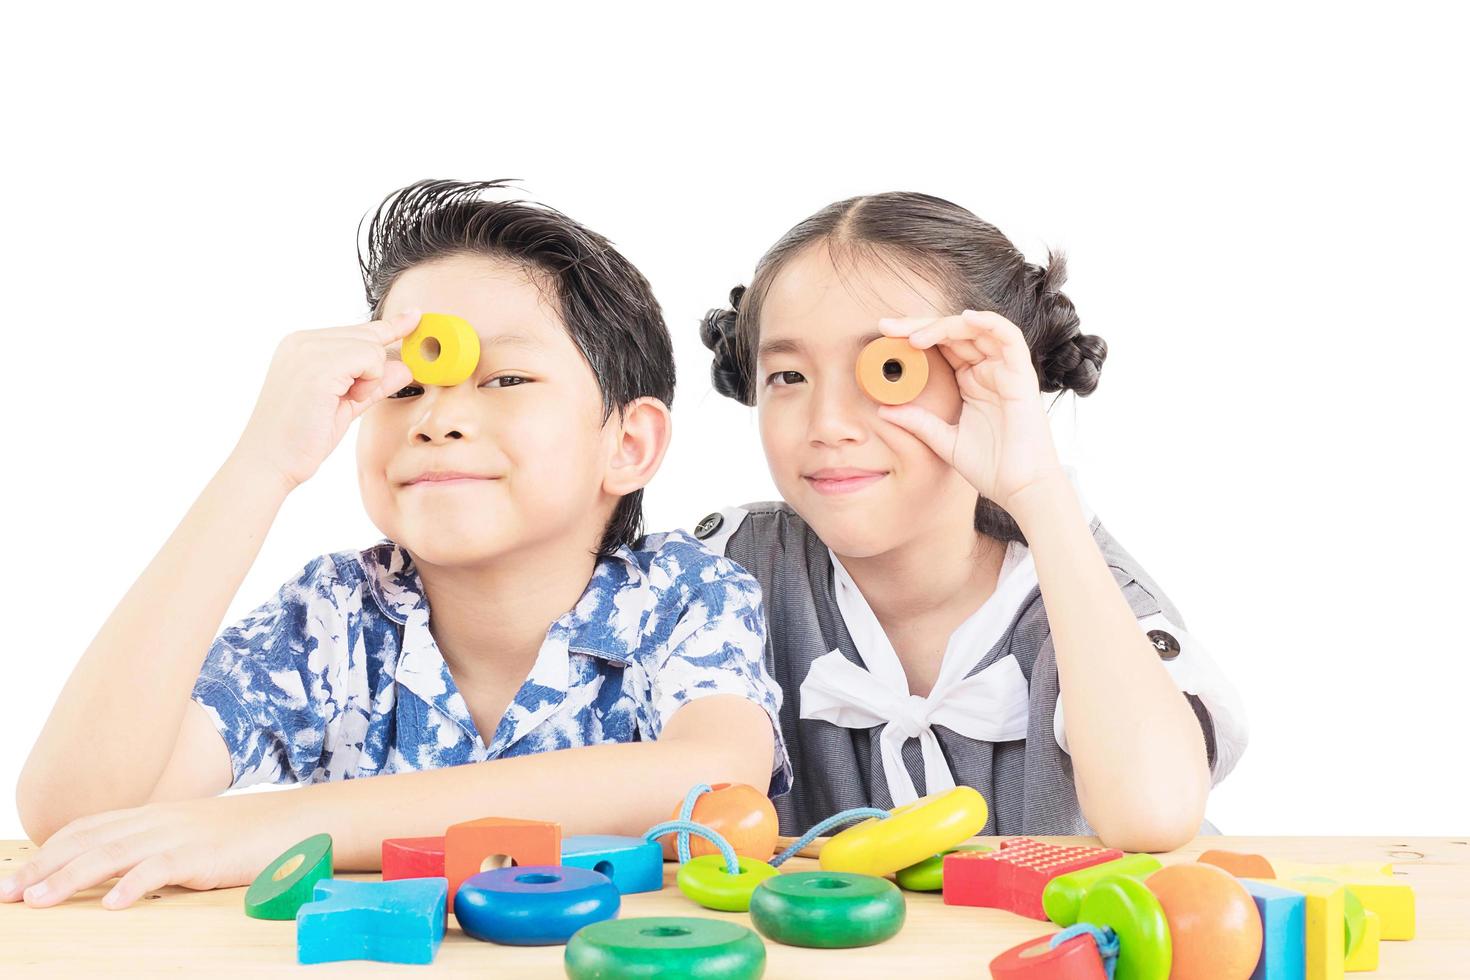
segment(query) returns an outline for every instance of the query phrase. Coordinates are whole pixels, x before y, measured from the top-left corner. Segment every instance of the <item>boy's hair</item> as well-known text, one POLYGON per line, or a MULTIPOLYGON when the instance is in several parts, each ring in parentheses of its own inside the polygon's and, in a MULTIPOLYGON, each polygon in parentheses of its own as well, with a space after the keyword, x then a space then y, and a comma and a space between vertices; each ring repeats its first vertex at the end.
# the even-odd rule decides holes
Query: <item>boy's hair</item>
MULTIPOLYGON (((358 261, 369 306, 375 319, 391 286, 406 270, 432 260, 459 255, 479 255, 519 265, 544 290, 597 379, 604 407, 604 422, 638 397, 654 397, 671 406, 675 384, 675 365, 671 339, 657 301, 645 277, 604 238, 551 207, 519 200, 491 201, 482 199, 483 192, 507 188, 508 180, 471 181, 423 180, 391 193, 372 214, 365 239, 359 226, 358 261)), ((643 493, 639 490, 621 497, 603 534, 597 554, 609 555, 621 545, 634 545, 641 537, 643 493)))
MULTIPOLYGON (((955 203, 921 193, 894 192, 850 198, 830 205, 793 227, 760 259, 749 289, 739 285, 730 293, 730 307, 711 309, 701 323, 701 339, 715 354, 711 372, 715 390, 748 406, 755 403, 755 365, 761 307, 776 276, 794 256, 815 243, 824 244, 836 267, 870 261, 917 274, 939 288, 955 314, 962 309, 997 311, 1017 325, 1027 340, 1042 392, 1073 391, 1083 397, 1095 390, 1108 345, 1099 337, 1082 333, 1073 303, 1059 290, 1067 275, 1064 255, 1052 250, 1047 266, 1031 264, 1000 230, 955 203)), ((994 503, 981 496, 975 514, 975 530, 1001 540, 1024 540, 1014 521, 994 503)))

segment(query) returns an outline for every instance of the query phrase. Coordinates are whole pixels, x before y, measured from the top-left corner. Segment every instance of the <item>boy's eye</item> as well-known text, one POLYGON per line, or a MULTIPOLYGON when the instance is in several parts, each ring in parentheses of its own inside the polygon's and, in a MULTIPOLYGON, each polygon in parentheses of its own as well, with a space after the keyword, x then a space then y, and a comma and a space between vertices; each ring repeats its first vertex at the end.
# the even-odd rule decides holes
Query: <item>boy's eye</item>
POLYGON ((423 393, 423 388, 415 384, 411 384, 400 389, 387 397, 396 399, 415 396, 423 393))
POLYGON ((529 382, 531 380, 523 376, 509 375, 504 375, 486 380, 485 385, 493 387, 509 387, 521 385, 529 382))
POLYGON ((767 385, 772 385, 781 386, 799 384, 805 380, 804 376, 799 372, 790 370, 776 372, 768 376, 767 381, 767 385))

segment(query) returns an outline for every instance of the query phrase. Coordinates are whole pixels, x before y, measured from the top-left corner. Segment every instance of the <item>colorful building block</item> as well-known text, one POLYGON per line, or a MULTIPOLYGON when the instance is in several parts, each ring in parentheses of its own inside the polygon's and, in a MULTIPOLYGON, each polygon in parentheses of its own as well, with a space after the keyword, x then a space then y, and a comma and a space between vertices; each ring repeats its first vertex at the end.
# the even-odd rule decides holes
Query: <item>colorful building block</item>
POLYGON ((1253 899, 1261 922, 1263 940, 1261 954, 1250 980, 1305 980, 1305 954, 1306 902, 1305 895, 1273 883, 1246 878, 1239 881, 1253 899))
POLYGON ((1345 957, 1345 972, 1372 972, 1378 969, 1380 957, 1379 951, 1381 938, 1381 920, 1377 913, 1367 909, 1364 937, 1358 948, 1345 957))
POLYGON ((386 839, 381 844, 382 879, 386 881, 427 877, 445 877, 445 837, 433 837, 386 839))
POLYGON ((1380 921, 1381 939, 1392 941, 1412 940, 1415 935, 1415 896, 1411 887, 1390 877, 1373 876, 1366 878, 1339 878, 1349 891, 1361 901, 1366 910, 1376 913, 1380 921))
POLYGON ((1295 878, 1280 884, 1284 887, 1300 892, 1304 895, 1306 904, 1305 955, 1305 980, 1341 980, 1344 974, 1347 937, 1345 922, 1346 889, 1336 882, 1295 878))
POLYGON ((561 830, 558 824, 540 821, 490 817, 449 826, 445 836, 445 870, 449 885, 448 897, 451 907, 459 887, 471 875, 505 866, 558 865, 561 859, 561 830))
POLYGON ((381 882, 330 879, 317 883, 314 901, 301 907, 297 917, 298 962, 305 964, 353 960, 425 964, 432 962, 445 933, 444 909, 448 884, 445 878, 420 878, 381 882))
POLYGON ((993 980, 1108 980, 1108 975, 1096 943, 1090 935, 1079 935, 1052 948, 1052 934, 1021 943, 1007 950, 991 961, 990 970, 993 980))
POLYGON ((1209 864, 1219 867, 1236 877, 1246 877, 1260 879, 1275 879, 1277 875, 1272 863, 1261 855, 1220 850, 1206 850, 1197 859, 1198 863, 1209 864))
POLYGON ((1077 922, 1077 913, 1087 889, 1103 877, 1111 875, 1120 875, 1143 880, 1163 866, 1158 859, 1148 854, 1130 854, 1113 861, 1104 862, 1082 870, 1060 875, 1050 880, 1044 887, 1042 898, 1044 910, 1051 921, 1062 927, 1070 926, 1077 922))
POLYGON ((998 908, 1040 920, 1047 919, 1042 900, 1045 885, 1057 876, 1123 857, 1120 850, 1081 846, 1066 847, 1044 844, 1025 837, 1003 841, 999 850, 991 852, 957 852, 945 855, 943 869, 943 899, 945 904, 998 908))
POLYGON ((561 847, 561 865, 594 870, 608 877, 623 895, 661 890, 664 880, 664 855, 660 844, 641 838, 607 835, 575 835, 564 838, 561 847))
POLYGON ((250 917, 278 920, 293 920, 301 907, 313 900, 317 883, 333 875, 333 843, 330 834, 318 834, 304 840, 281 854, 257 876, 246 892, 244 899, 245 912, 250 917))

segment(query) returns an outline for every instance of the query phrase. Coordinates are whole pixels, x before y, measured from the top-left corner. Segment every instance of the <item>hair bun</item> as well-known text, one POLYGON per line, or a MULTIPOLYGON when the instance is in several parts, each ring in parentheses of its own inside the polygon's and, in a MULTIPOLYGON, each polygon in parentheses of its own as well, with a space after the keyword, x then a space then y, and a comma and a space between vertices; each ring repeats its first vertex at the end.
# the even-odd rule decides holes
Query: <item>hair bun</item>
POLYGON ((1100 336, 1081 333, 1080 319, 1071 301, 1060 289, 1067 279, 1066 259, 1062 253, 1051 251, 1046 266, 1026 264, 1025 271, 1032 285, 1037 333, 1033 356, 1042 392, 1073 391, 1080 396, 1090 395, 1097 387, 1102 365, 1107 355, 1107 344, 1100 336))
POLYGON ((731 290, 728 308, 710 309, 701 321, 700 330, 701 342, 715 354, 711 366, 711 379, 716 392, 748 405, 752 404, 750 374, 740 354, 737 338, 738 308, 746 287, 738 285, 731 290))

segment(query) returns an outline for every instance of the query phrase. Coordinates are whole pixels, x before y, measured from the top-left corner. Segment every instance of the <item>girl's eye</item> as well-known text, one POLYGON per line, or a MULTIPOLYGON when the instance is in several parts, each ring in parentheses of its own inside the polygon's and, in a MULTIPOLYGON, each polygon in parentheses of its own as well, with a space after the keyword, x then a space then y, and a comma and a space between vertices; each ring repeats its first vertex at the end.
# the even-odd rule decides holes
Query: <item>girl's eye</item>
POLYGON ((511 387, 529 383, 530 379, 523 376, 509 375, 505 375, 489 379, 485 384, 492 387, 511 387))
POLYGON ((799 372, 790 370, 776 372, 767 377, 767 385, 784 386, 798 384, 805 380, 804 376, 799 372))
POLYGON ((411 384, 400 389, 387 397, 396 399, 415 396, 423 393, 423 388, 415 384, 411 384))

